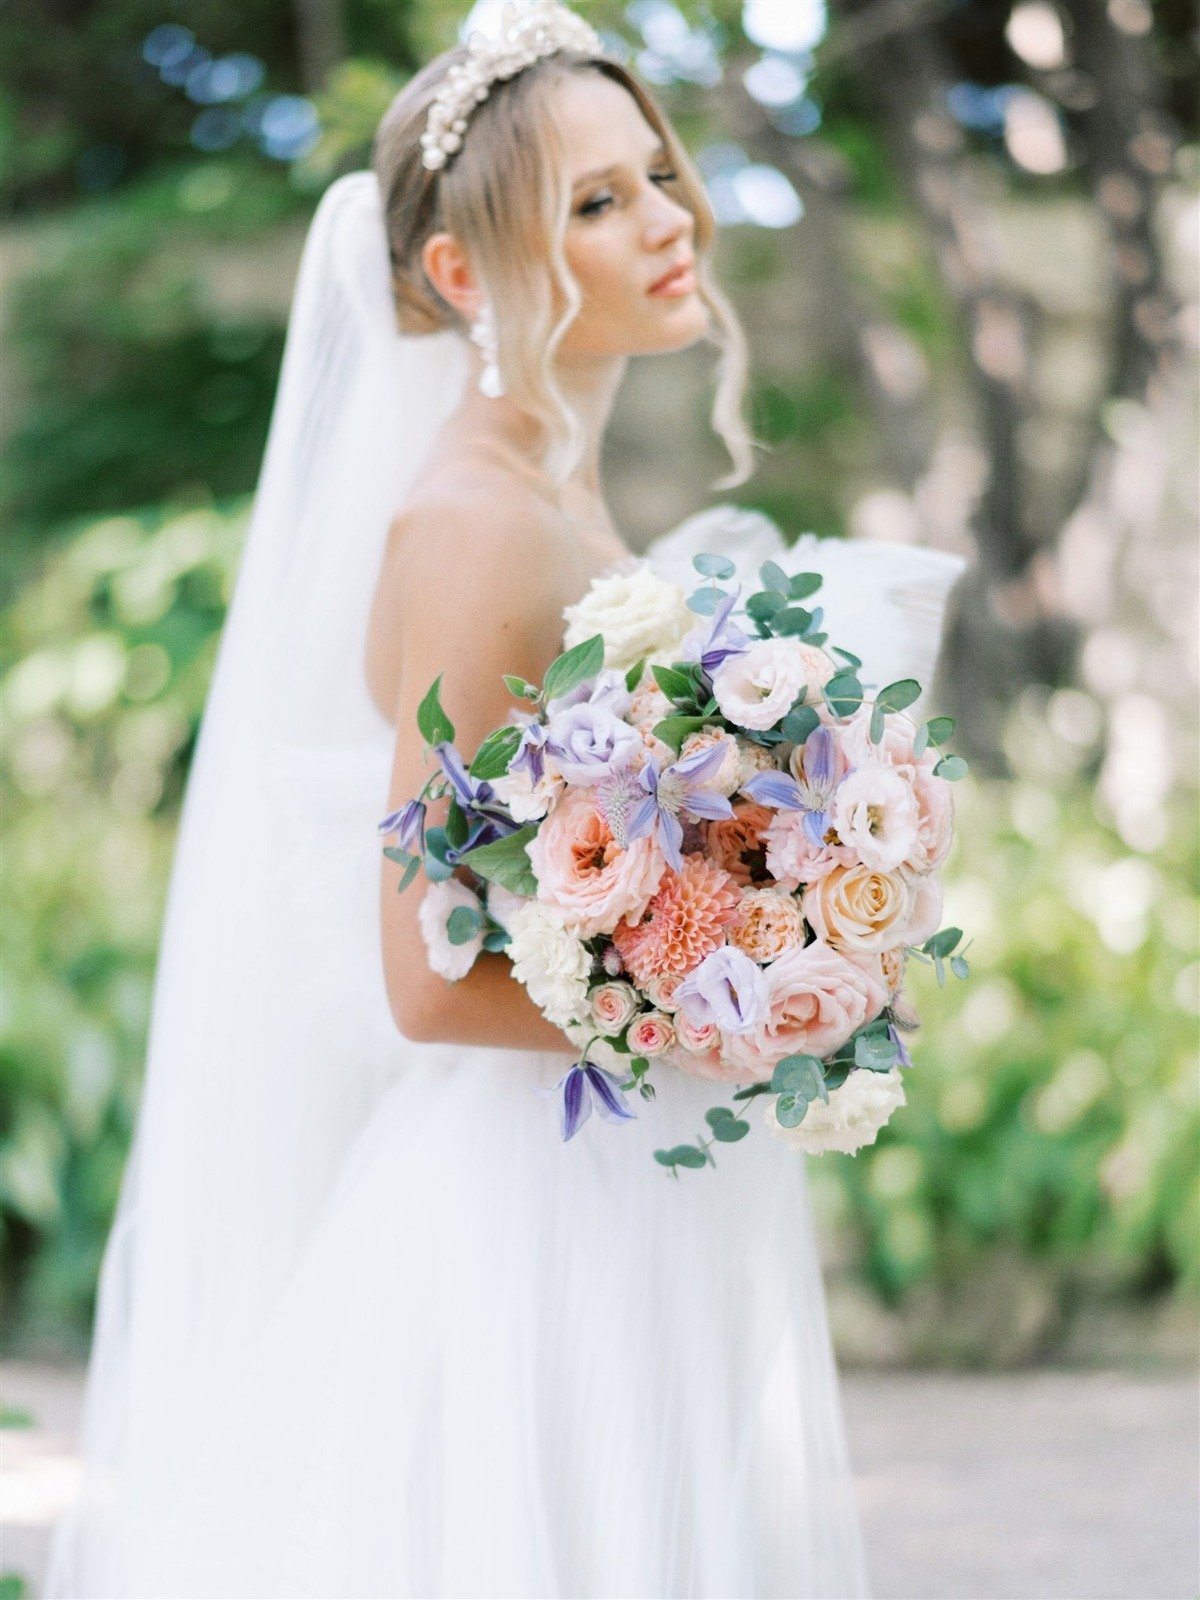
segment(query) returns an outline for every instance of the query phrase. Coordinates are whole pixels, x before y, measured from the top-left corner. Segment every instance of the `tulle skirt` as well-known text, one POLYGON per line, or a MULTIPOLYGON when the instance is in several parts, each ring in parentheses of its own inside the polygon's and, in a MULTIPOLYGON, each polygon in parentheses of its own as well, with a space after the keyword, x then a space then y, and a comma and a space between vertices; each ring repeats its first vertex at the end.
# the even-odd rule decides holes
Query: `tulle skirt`
MULTIPOLYGON (((631 1096, 638 1120, 613 1126, 593 1115, 571 1142, 560 1141, 554 1099, 540 1096, 571 1064, 568 1055, 407 1044, 397 1074, 358 1137, 285 1291, 246 1344, 220 1398, 188 1432, 141 1453, 151 1469, 124 1476, 121 1505, 106 1507, 108 1584, 87 1594, 168 1597, 366 1596, 859 1597, 869 1593, 803 1158, 772 1137, 752 1112, 750 1136, 714 1150, 717 1166, 671 1175, 652 1159, 652 1149, 705 1134, 704 1109, 730 1101, 727 1088, 661 1068, 654 1102, 631 1096)), ((64 1565, 55 1593, 74 1594, 64 1565)))

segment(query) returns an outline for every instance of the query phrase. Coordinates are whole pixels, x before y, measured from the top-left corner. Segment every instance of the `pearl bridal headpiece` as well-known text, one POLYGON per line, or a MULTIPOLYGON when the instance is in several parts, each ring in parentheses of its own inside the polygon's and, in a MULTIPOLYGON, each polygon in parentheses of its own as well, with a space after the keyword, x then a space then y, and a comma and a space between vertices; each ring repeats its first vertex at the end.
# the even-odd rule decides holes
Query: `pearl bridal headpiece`
POLYGON ((589 24, 556 0, 526 0, 519 5, 507 0, 496 36, 473 31, 467 40, 468 60, 450 68, 445 82, 432 103, 421 139, 423 166, 430 170, 441 169, 459 148, 472 110, 486 99, 494 81, 508 79, 539 58, 567 49, 597 55, 605 53, 601 37, 589 24))

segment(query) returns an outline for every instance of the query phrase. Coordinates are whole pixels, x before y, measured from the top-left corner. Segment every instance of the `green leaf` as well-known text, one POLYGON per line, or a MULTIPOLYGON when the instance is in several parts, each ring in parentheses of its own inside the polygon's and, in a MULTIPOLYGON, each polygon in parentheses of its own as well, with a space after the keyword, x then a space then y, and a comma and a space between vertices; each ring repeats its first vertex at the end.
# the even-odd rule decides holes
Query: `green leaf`
POLYGON ((402 892, 410 885, 421 865, 421 857, 415 856, 410 856, 397 884, 397 892, 402 892))
POLYGON ((506 725, 493 731, 482 742, 469 768, 470 775, 483 780, 503 776, 507 771, 508 765, 520 744, 523 731, 519 726, 506 725))
POLYGON ((742 1100, 773 1092, 770 1083, 755 1083, 743 1089, 734 1092, 732 1099, 737 1100, 742 1100))
POLYGON ((831 652, 840 656, 847 661, 852 668, 857 669, 862 666, 862 660, 855 654, 839 646, 831 646, 831 652))
POLYGON ((750 1123, 736 1117, 727 1107, 716 1107, 707 1111, 705 1115, 715 1138, 721 1142, 736 1142, 750 1132, 750 1123))
POLYGON ((886 1032, 879 1034, 864 1031, 856 1036, 854 1060, 856 1067, 882 1071, 890 1069, 898 1057, 898 1050, 895 1043, 886 1032))
POLYGON ((455 728, 440 705, 440 690, 443 674, 439 674, 430 687, 417 709, 418 729, 427 745, 432 747, 440 743, 454 741, 455 728))
POLYGON ((809 1101, 804 1096, 788 1093, 780 1095, 776 1103, 775 1110, 776 1118, 782 1126, 790 1128, 797 1126, 802 1122, 807 1112, 809 1101))
POLYGON ((464 845, 469 835, 470 829, 466 816, 455 797, 450 801, 445 829, 445 836, 449 846, 456 850, 464 845))
POLYGON ((727 580, 735 575, 736 569, 733 562, 724 556, 708 553, 700 553, 692 557, 692 565, 702 576, 723 580, 727 580))
POLYGON ((526 846, 537 834, 537 824, 529 824, 497 841, 471 849, 462 856, 462 862, 486 880, 497 883, 515 893, 528 897, 534 896, 537 891, 537 880, 527 855, 526 846))
POLYGON ((757 622, 766 622, 786 607, 785 597, 772 590, 764 590, 753 594, 747 599, 745 608, 748 615, 757 622))
POLYGON ((799 607, 790 607, 775 614, 771 620, 771 626, 777 637, 805 635, 811 625, 813 613, 799 607))
POLYGON ((604 659, 604 643, 602 634, 595 634, 557 657, 550 665, 545 676, 543 693, 546 701, 560 697, 601 670, 604 659))
POLYGON ((918 681, 910 678, 895 681, 881 689, 876 697, 876 701, 890 711, 903 710, 920 696, 921 687, 918 681))
POLYGON ((912 750, 915 758, 919 758, 924 752, 928 744, 930 726, 928 722, 923 722, 918 728, 913 740, 912 750))
POLYGON ((632 693, 637 689, 645 669, 645 658, 642 658, 629 669, 625 676, 625 688, 632 693))
POLYGON ((780 729, 785 739, 796 744, 803 744, 820 723, 819 714, 815 707, 801 704, 792 708, 787 714, 780 725, 780 729))
POLYGON ((698 716, 671 716, 657 723, 652 730, 653 734, 677 752, 688 735, 706 726, 706 718, 698 716))
POLYGON ((838 717, 850 715, 862 702, 863 692, 861 684, 853 671, 848 670, 834 675, 823 687, 824 698, 838 717))
POLYGON ((882 739, 884 733, 885 719, 885 709, 880 703, 876 702, 872 709, 869 725, 868 736, 871 743, 876 744, 882 739))
POLYGON ((506 949, 511 941, 511 935, 504 928, 497 928, 487 933, 483 940, 483 949, 490 952, 497 953, 506 949))
POLYGON ((483 924, 483 918, 480 912, 472 907, 461 905, 454 908, 447 919, 446 930, 449 942, 453 945, 460 945, 468 943, 478 934, 483 924))
POLYGON ((695 695, 695 681, 690 675, 671 667, 655 665, 651 669, 656 682, 668 699, 692 701, 695 695))
POLYGON ((942 757, 933 768, 934 774, 950 781, 955 781, 965 776, 968 771, 968 765, 964 758, 953 754, 942 757))
POLYGON ((964 957, 960 955, 956 955, 950 958, 950 968, 959 979, 966 979, 969 974, 969 967, 968 963, 964 957))
POLYGON ((955 725, 955 719, 948 716, 939 716, 929 720, 929 742, 937 746, 944 744, 954 731, 955 725))
POLYGON ((788 588, 788 598, 797 601, 802 600, 814 593, 822 586, 823 578, 820 573, 810 572, 803 572, 792 575, 788 588))
POLYGON ((534 700, 538 698, 540 692, 537 687, 518 675, 503 674, 503 680, 510 693, 519 698, 534 700))
POLYGON ((33 1428, 37 1425, 35 1416, 26 1409, 3 1404, 0 1408, 0 1428, 9 1429, 28 1429, 33 1428))
POLYGON ((946 957, 955 949, 962 937, 962 930, 956 927, 947 927, 937 931, 927 939, 921 948, 930 954, 936 956, 946 957))
POLYGON ((664 1166, 672 1168, 680 1165, 692 1168, 700 1168, 707 1164, 706 1154, 696 1145, 678 1145, 668 1150, 654 1150, 654 1159, 664 1166))
POLYGON ((775 1065, 771 1080, 771 1087, 775 1092, 799 1095, 806 1099, 816 1098, 824 1089, 824 1075, 822 1062, 817 1057, 806 1054, 795 1054, 784 1058, 775 1065))
POLYGON ((687 604, 690 610, 699 615, 709 616, 714 613, 725 592, 715 588, 704 587, 696 590, 688 597, 687 604))
POLYGON ((784 598, 788 597, 790 588, 790 580, 788 574, 775 562, 768 560, 763 562, 759 570, 760 579, 766 591, 772 591, 784 598))

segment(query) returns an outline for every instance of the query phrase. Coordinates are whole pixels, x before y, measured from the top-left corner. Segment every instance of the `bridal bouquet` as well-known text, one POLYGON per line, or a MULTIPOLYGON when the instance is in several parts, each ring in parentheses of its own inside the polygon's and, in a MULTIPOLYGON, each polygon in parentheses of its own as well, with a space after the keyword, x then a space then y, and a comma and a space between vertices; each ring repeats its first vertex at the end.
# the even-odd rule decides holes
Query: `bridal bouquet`
POLYGON ((660 1066, 737 1086, 732 1105, 708 1110, 709 1137, 653 1152, 664 1168, 715 1166, 710 1147, 746 1136, 748 1102, 761 1096, 769 1130, 804 1152, 853 1151, 872 1140, 904 1098, 900 1070, 912 1064, 902 1035, 919 1025, 902 992, 910 958, 967 977, 959 928, 939 928, 943 898, 938 872, 952 841, 952 783, 968 770, 961 756, 939 753, 955 727, 949 716, 915 723, 906 713, 922 686, 905 678, 865 695, 859 658, 821 633, 822 608, 805 608, 822 577, 763 563, 760 588, 743 599, 730 561, 707 553, 693 558, 703 582, 690 597, 644 563, 595 580, 585 598, 565 611, 564 649, 539 686, 508 675, 503 681, 521 706, 464 762, 434 681, 418 711, 419 728, 438 765, 421 794, 378 824, 406 889, 421 868, 429 882, 418 914, 433 969, 451 981, 463 977, 482 950, 505 951, 536 1005, 580 1047, 580 1059, 549 1093, 560 1095, 561 1137, 570 1139, 594 1108, 610 1122, 633 1118, 625 1091, 652 1098, 651 1070, 660 1066), (426 800, 450 797, 445 826, 427 826, 426 800))

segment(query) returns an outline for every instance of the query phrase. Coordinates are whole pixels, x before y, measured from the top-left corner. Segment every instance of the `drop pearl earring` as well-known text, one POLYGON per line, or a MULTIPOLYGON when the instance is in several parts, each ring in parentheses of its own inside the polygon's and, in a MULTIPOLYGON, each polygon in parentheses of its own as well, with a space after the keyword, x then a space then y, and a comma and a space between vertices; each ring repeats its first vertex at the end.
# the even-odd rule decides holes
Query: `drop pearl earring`
POLYGON ((469 336, 483 357, 484 367, 479 379, 479 391, 489 398, 497 398, 506 393, 498 363, 498 346, 494 315, 490 301, 484 301, 475 319, 470 325, 469 336))

